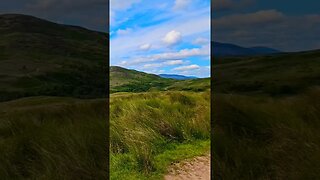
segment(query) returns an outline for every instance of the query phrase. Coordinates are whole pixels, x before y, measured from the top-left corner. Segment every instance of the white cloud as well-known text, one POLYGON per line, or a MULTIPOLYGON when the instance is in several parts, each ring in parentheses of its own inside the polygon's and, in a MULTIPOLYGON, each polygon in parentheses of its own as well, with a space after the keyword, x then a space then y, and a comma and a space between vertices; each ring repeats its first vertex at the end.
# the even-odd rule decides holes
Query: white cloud
POLYGON ((117 31, 117 35, 125 35, 129 34, 132 30, 133 29, 127 28, 125 29, 120 29, 117 31))
POLYGON ((143 70, 154 69, 164 67, 170 66, 181 65, 185 63, 184 61, 180 60, 168 60, 170 61, 165 61, 161 63, 154 63, 148 64, 144 64, 142 67, 143 70))
POLYGON ((172 61, 167 61, 163 64, 170 65, 180 65, 184 63, 182 60, 170 60, 172 61))
POLYGON ((173 69, 173 70, 178 71, 185 71, 198 69, 201 67, 199 65, 193 64, 194 65, 182 66, 178 67, 173 69))
POLYGON ((201 45, 209 44, 209 40, 208 39, 199 37, 200 38, 198 38, 192 42, 194 43, 192 44, 201 45))
POLYGON ((152 55, 139 57, 131 59, 130 60, 129 62, 127 61, 119 65, 127 66, 125 65, 135 65, 143 63, 153 62, 158 61, 175 60, 179 60, 191 57, 198 56, 206 56, 210 55, 210 51, 209 46, 205 46, 201 48, 185 49, 183 49, 177 52, 173 52, 156 54, 152 55))
POLYGON ((190 4, 191 1, 189 0, 175 0, 174 8, 172 9, 178 10, 182 9, 186 7, 190 4))
POLYGON ((170 46, 176 44, 181 41, 181 39, 182 37, 180 32, 173 30, 169 32, 168 32, 163 39, 163 40, 166 44, 170 46))
POLYGON ((139 47, 140 50, 147 51, 152 47, 152 45, 148 43, 144 44, 139 47))
POLYGON ((156 64, 147 64, 143 65, 142 69, 152 69, 156 68, 163 67, 163 64, 159 63, 154 63, 156 64))

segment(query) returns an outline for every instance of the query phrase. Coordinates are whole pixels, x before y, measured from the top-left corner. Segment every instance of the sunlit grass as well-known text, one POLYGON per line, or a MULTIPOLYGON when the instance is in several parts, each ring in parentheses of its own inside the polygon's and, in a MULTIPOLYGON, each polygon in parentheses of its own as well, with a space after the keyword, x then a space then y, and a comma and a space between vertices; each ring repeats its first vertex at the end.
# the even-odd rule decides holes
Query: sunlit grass
POLYGON ((198 155, 201 155, 209 152, 210 128, 210 92, 199 93, 183 92, 150 92, 136 94, 124 93, 112 95, 110 101, 110 140, 111 162, 110 166, 111 179, 122 179, 126 177, 133 179, 150 178, 161 179, 162 175, 171 162, 198 155))

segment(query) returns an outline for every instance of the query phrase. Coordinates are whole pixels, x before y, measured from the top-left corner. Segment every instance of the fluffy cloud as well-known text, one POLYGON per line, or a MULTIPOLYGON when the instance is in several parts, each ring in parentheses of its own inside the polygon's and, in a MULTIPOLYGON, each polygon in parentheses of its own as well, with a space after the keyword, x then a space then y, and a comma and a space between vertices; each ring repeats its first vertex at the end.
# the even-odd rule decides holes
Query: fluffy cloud
POLYGON ((144 64, 142 68, 143 70, 147 70, 159 68, 170 66, 181 65, 185 63, 184 61, 180 60, 168 60, 170 61, 161 62, 163 63, 158 63, 144 64))
POLYGON ((182 66, 178 67, 173 69, 173 70, 180 71, 186 71, 198 69, 201 67, 199 65, 193 64, 194 65, 182 66))
POLYGON ((168 65, 180 65, 184 63, 182 60, 170 60, 172 61, 167 61, 163 64, 168 65))
POLYGON ((181 39, 182 37, 180 32, 173 30, 169 32, 168 32, 163 39, 163 43, 164 42, 168 45, 170 45, 168 46, 174 45, 181 41, 181 39))
POLYGON ((151 44, 147 43, 142 45, 138 48, 141 50, 146 51, 151 50, 149 49, 153 46, 151 44))
POLYGON ((147 56, 139 57, 132 59, 131 59, 128 61, 123 61, 119 64, 123 66, 126 65, 135 65, 143 63, 153 62, 157 61, 176 60, 184 59, 189 57, 200 56, 206 56, 210 55, 210 50, 208 46, 205 46, 201 48, 185 49, 183 49, 177 52, 161 53, 147 56))

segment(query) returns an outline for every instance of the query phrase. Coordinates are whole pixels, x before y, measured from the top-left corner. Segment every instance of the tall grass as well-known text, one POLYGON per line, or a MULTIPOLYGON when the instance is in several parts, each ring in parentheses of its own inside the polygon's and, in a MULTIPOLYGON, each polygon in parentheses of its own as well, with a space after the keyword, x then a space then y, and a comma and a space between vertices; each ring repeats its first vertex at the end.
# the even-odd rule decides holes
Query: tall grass
MULTIPOLYGON (((125 178, 124 174, 131 174, 130 179, 142 179, 141 174, 145 177, 153 173, 163 173, 164 169, 170 162, 162 162, 167 156, 163 155, 170 150, 173 152, 178 149, 180 145, 194 144, 194 146, 188 146, 188 150, 196 151, 196 153, 189 152, 191 155, 203 153, 204 149, 208 150, 209 144, 196 143, 202 141, 208 141, 210 138, 210 92, 201 93, 181 92, 149 92, 136 94, 128 93, 112 94, 110 101, 110 128, 111 174, 111 179, 121 179, 125 178), (126 159, 126 163, 120 164, 125 161, 122 159, 126 159), (132 175, 136 173, 136 177, 132 175), (162 156, 162 159, 157 158, 162 156)), ((171 158, 177 158, 177 154, 171 158)), ((187 153, 181 150, 185 155, 187 153)))
POLYGON ((24 99, 1 103, 0 110, 0 179, 106 179, 108 171, 107 152, 107 128, 106 99, 96 100, 80 100, 69 98, 58 98, 34 97, 24 99))
POLYGON ((218 179, 319 179, 320 165, 319 166, 320 156, 320 89, 313 89, 306 93, 293 97, 280 98, 254 97, 235 95, 231 95, 215 94, 213 106, 213 142, 214 176, 218 179))

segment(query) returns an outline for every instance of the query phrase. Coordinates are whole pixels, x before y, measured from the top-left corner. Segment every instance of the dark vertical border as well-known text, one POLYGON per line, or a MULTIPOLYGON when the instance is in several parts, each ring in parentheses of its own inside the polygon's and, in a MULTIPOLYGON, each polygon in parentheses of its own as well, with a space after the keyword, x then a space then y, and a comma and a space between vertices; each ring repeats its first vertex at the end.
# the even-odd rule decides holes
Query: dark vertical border
POLYGON ((108 0, 107 11, 108 11, 106 19, 107 21, 107 43, 106 41, 108 49, 106 50, 108 55, 108 56, 106 59, 107 63, 106 61, 106 90, 107 96, 106 94, 107 100, 107 108, 106 106, 107 111, 106 115, 107 115, 106 119, 107 131, 107 147, 106 145, 107 151, 106 149, 107 155, 107 162, 108 160, 107 167, 107 179, 109 180, 110 178, 110 153, 109 148, 110 144, 109 142, 110 140, 109 119, 110 110, 109 112, 110 106, 109 107, 110 101, 109 103, 110 95, 110 73, 110 33, 110 0, 108 0))
POLYGON ((210 161, 211 167, 210 166, 211 170, 210 171, 211 175, 211 179, 215 179, 213 177, 214 173, 213 173, 214 168, 213 161, 214 163, 213 156, 213 132, 214 134, 213 130, 214 126, 213 121, 213 84, 214 84, 213 77, 214 79, 213 72, 213 67, 214 63, 213 58, 214 60, 213 53, 213 27, 212 20, 214 11, 213 8, 213 1, 215 0, 211 0, 210 3, 210 32, 210 66, 210 83, 211 99, 210 103, 211 109, 210 107, 211 116, 210 114, 211 124, 211 130, 210 145, 210 149, 211 153, 210 157, 211 163, 210 161))

